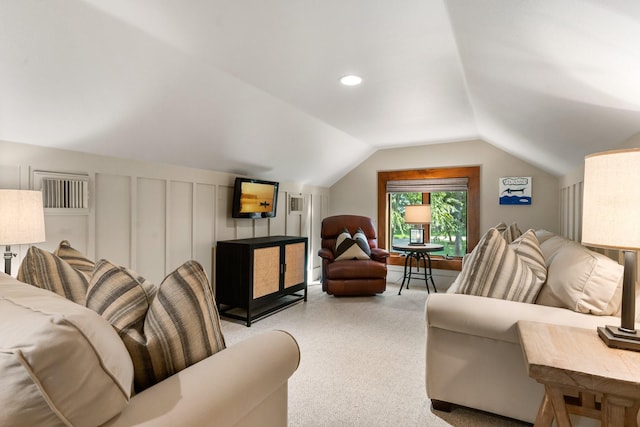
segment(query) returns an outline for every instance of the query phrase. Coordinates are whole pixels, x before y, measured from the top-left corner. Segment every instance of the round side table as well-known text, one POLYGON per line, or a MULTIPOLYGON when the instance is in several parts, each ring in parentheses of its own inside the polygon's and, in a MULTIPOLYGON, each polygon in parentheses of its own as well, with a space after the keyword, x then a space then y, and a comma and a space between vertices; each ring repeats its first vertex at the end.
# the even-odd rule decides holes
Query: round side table
POLYGON ((418 245, 402 244, 392 245, 393 250, 404 252, 406 255, 404 266, 404 274, 402 283, 398 295, 400 295, 406 281, 408 290, 412 274, 415 274, 421 277, 424 276, 426 286, 429 294, 429 281, 430 279, 435 293, 437 291, 432 274, 431 259, 429 253, 443 250, 444 246, 440 244, 427 243, 418 245), (415 273, 412 273, 411 259, 416 259, 417 268, 415 273), (424 271, 420 273, 420 260, 422 260, 424 264, 424 271))

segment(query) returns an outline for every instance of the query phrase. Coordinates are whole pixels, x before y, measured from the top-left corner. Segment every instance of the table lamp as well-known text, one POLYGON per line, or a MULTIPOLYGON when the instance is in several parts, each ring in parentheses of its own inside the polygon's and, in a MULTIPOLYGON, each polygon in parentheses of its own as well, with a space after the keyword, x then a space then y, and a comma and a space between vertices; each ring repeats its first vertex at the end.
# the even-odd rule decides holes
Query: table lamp
POLYGON ((410 245, 420 245, 424 244, 424 233, 423 224, 429 224, 431 221, 431 212, 430 205, 426 204, 419 205, 409 205, 405 207, 405 223, 410 224, 416 224, 420 226, 410 230, 410 245))
POLYGON ((622 250, 624 254, 624 265, 622 303, 621 326, 598 327, 599 336, 610 347, 640 351, 640 336, 635 328, 635 294, 636 252, 640 247, 640 171, 640 149, 628 149, 592 154, 585 157, 582 234, 582 244, 603 248, 622 250))
POLYGON ((11 260, 17 254, 11 253, 11 245, 37 243, 45 241, 45 235, 44 214, 42 196, 41 191, 22 190, 0 189, 0 245, 5 245, 4 261, 5 259, 5 273, 11 275, 11 260))

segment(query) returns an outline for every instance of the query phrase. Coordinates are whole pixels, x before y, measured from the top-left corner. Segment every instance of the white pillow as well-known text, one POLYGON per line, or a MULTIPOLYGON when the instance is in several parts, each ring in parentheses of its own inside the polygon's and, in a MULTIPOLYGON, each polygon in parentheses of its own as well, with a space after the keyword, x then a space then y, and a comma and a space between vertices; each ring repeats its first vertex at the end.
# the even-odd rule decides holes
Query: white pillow
POLYGON ((557 248, 548 262, 548 274, 546 283, 536 302, 538 304, 568 308, 577 312, 598 315, 615 315, 621 303, 623 266, 603 255, 590 250, 576 242, 565 239, 562 245, 557 248))
POLYGON ((80 426, 101 425, 122 411, 130 399, 133 379, 133 365, 124 345, 111 325, 96 313, 49 291, 22 283, 0 273, 0 365, 2 384, 0 391, 0 426, 52 426, 69 425, 80 426))

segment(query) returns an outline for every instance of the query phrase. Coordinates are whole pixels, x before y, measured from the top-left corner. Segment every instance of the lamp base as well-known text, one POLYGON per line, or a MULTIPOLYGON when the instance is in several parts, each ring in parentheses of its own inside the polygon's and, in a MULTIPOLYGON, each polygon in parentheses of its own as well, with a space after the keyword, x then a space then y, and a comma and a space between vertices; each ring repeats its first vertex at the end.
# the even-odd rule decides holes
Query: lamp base
POLYGON ((4 258, 5 262, 5 270, 4 270, 7 275, 11 275, 11 263, 13 256, 15 256, 11 251, 11 249, 10 245, 6 245, 5 248, 4 258))
POLYGON ((412 245, 420 245, 424 244, 424 229, 420 228, 410 229, 410 240, 409 244, 412 245))
POLYGON ((608 326, 596 328, 600 337, 609 347, 635 351, 640 351, 640 336, 637 331, 633 332, 626 332, 615 326, 607 325, 608 326))

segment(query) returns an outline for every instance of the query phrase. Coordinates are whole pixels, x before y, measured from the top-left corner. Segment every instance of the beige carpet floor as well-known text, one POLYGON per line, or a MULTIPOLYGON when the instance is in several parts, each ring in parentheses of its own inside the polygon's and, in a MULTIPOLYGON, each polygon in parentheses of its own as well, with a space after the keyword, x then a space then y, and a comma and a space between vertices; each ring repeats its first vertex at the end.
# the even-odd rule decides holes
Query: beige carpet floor
POLYGON ((425 286, 412 283, 411 288, 398 296, 398 283, 389 283, 386 293, 373 297, 335 297, 324 294, 319 283, 310 283, 307 302, 301 302, 254 323, 248 328, 242 322, 223 320, 222 326, 228 346, 263 331, 281 329, 290 332, 297 340, 301 349, 301 364, 289 381, 289 426, 346 426, 351 427, 394 426, 528 426, 528 424, 464 408, 456 408, 450 413, 432 410, 425 391, 425 331, 424 308, 428 295, 425 286))

